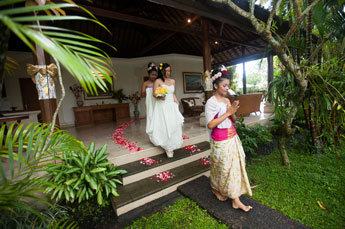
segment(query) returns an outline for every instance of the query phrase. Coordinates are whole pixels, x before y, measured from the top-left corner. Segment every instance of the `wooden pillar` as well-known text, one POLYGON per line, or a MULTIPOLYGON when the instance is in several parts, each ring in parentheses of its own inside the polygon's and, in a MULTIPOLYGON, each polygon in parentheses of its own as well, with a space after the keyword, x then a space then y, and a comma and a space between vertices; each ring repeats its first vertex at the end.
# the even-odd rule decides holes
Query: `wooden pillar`
POLYGON ((274 71, 273 68, 273 57, 272 53, 269 53, 267 57, 268 69, 268 76, 267 80, 268 86, 268 91, 271 90, 271 83, 273 80, 274 71))
MULTIPOLYGON (((40 108, 41 108, 42 122, 45 123, 51 123, 53 119, 54 112, 56 111, 57 106, 56 99, 41 99, 43 100, 39 100, 40 108)), ((37 65, 46 65, 50 64, 50 56, 40 47, 36 44, 36 54, 34 52, 33 56, 34 64, 37 65)), ((55 126, 59 127, 59 120, 57 116, 56 122, 55 126)))
MULTIPOLYGON (((245 60, 243 63, 243 94, 246 94, 247 93, 246 82, 246 75, 245 64, 245 60)), ((244 58, 245 54, 245 48, 246 47, 242 46, 242 55, 244 58)))
MULTIPOLYGON (((204 73, 206 70, 211 71, 211 49, 209 41, 209 23, 206 18, 201 18, 201 26, 203 34, 203 67, 204 73)), ((213 92, 211 91, 205 91, 205 99, 206 101, 212 96, 213 92)), ((205 82, 205 79, 203 79, 203 82, 205 82)))

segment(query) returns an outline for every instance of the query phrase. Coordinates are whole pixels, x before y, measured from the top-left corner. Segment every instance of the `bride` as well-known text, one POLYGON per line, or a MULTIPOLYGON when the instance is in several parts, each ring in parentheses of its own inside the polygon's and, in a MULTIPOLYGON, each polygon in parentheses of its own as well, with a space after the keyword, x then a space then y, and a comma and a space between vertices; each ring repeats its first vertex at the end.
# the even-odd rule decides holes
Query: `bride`
POLYGON ((156 99, 156 102, 153 111, 151 122, 151 130, 149 134, 150 140, 153 144, 157 146, 161 146, 166 152, 168 158, 172 158, 174 153, 173 150, 180 148, 183 142, 182 133, 182 127, 184 120, 182 115, 179 110, 179 103, 174 93, 175 89, 175 80, 170 78, 171 72, 171 68, 169 64, 165 63, 159 65, 159 69, 158 76, 154 83, 153 88, 153 95, 156 99), (164 96, 160 96, 157 93, 157 89, 161 89, 164 86, 167 90, 167 94, 164 96))

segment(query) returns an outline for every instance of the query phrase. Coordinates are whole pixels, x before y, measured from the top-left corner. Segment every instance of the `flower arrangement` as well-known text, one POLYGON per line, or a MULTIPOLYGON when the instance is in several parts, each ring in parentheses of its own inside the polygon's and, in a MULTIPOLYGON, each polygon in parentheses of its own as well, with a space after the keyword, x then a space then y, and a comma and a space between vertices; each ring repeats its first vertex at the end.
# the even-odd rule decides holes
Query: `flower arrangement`
POLYGON ((77 99, 78 100, 80 99, 83 91, 83 88, 80 86, 76 84, 73 85, 69 87, 70 89, 73 93, 77 99))
POLYGON ((120 104, 121 103, 122 103, 123 100, 127 100, 129 98, 123 93, 123 89, 120 89, 116 91, 113 91, 113 96, 112 96, 113 98, 118 100, 120 104))
POLYGON ((73 93, 76 98, 77 102, 77 104, 80 108, 81 105, 82 107, 84 103, 81 96, 82 96, 83 90, 84 89, 80 86, 76 84, 73 85, 69 87, 70 89, 73 93))
POLYGON ((167 88, 165 87, 160 87, 162 88, 156 89, 155 94, 156 92, 156 96, 165 96, 168 92, 167 88))
POLYGON ((139 95, 139 92, 138 91, 128 97, 134 105, 137 105, 139 102, 141 98, 139 95))

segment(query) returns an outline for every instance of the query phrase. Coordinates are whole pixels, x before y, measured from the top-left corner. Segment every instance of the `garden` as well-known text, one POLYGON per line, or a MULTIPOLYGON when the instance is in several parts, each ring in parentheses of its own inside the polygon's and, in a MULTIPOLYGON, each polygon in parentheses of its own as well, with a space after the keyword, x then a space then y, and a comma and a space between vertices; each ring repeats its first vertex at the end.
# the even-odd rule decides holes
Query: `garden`
MULTIPOLYGON (((254 27, 268 42, 268 51, 276 53, 274 79, 265 98, 274 105, 274 118, 270 127, 256 126, 248 128, 240 117, 236 127, 246 153, 248 177, 253 188, 253 199, 309 227, 318 228, 345 228, 345 184, 344 180, 345 158, 345 74, 344 1, 315 0, 303 2, 294 1, 288 2, 273 1, 267 23, 259 23, 254 16, 254 3, 250 0, 248 13, 229 1, 223 1, 237 13, 249 19, 254 27), (283 38, 278 36, 275 14, 290 23, 290 29, 283 38)), ((92 141, 88 146, 66 131, 59 130, 55 125, 58 110, 63 100, 62 96, 51 124, 33 123, 26 125, 2 125, 0 129, 0 228, 102 228, 106 226, 116 227, 117 220, 111 206, 111 198, 118 196, 117 185, 121 184, 120 176, 126 173, 108 161, 107 144, 97 149, 92 141)), ((41 5, 32 0, 25 6, 19 4, 26 0, 7 0, 0 2, 0 40, 0 76, 18 67, 13 60, 6 58, 6 49, 10 31, 18 37, 33 51, 37 51, 32 42, 36 43, 55 60, 57 71, 57 80, 64 96, 64 89, 60 64, 70 72, 86 91, 97 94, 96 86, 106 91, 106 85, 99 73, 109 82, 114 70, 108 55, 93 44, 98 43, 114 47, 88 35, 71 30, 40 24, 45 21, 56 20, 89 20, 107 28, 93 17, 89 18, 80 16, 65 16, 63 9, 78 6, 71 2, 41 5), (37 15, 37 11, 46 15, 37 15)), ((172 205, 161 209, 149 217, 142 217, 128 224, 128 228, 228 228, 224 223, 214 218, 204 209, 188 198, 181 198, 172 205)))

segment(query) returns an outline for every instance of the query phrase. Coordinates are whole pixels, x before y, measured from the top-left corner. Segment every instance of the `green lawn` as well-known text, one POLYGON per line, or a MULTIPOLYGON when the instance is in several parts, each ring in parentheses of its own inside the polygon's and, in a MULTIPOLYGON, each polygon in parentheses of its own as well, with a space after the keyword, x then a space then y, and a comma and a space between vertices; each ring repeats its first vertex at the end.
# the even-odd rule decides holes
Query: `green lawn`
POLYGON ((206 229, 215 228, 227 228, 227 226, 221 222, 218 221, 214 218, 208 214, 206 210, 202 209, 193 201, 187 198, 176 201, 172 206, 165 207, 164 210, 154 214, 148 218, 144 217, 134 222, 129 228, 158 228, 156 229, 165 228, 202 228, 206 229))
MULTIPOLYGON (((259 156, 247 164, 247 171, 252 185, 258 185, 253 191, 253 198, 263 204, 279 211, 293 219, 313 228, 345 228, 345 187, 341 185, 339 174, 339 166, 344 178, 345 160, 345 155, 344 151, 340 157, 336 157, 335 153, 325 153, 321 155, 310 154, 301 149, 298 150, 289 148, 289 157, 291 161, 291 168, 281 167, 280 155, 278 151, 274 150, 271 155, 265 156, 259 156), (322 201, 327 209, 323 210, 318 206, 317 201, 322 201)), ((134 222, 129 228, 227 228, 226 226, 209 215, 205 210, 198 207, 195 202, 187 198, 176 201, 172 206, 167 207, 163 210, 147 218, 144 217, 134 222)))
POLYGON ((313 228, 345 228, 345 187, 341 184, 339 176, 339 167, 344 178, 345 160, 345 155, 344 151, 338 159, 334 153, 325 153, 321 155, 307 154, 297 147, 295 149, 290 149, 289 156, 291 163, 291 169, 281 166, 279 151, 275 150, 271 155, 258 157, 252 160, 247 166, 248 175, 253 182, 259 186, 253 190, 253 198, 263 204, 279 211, 293 219, 313 228), (317 203, 318 200, 323 202, 327 210, 321 209, 317 203))

